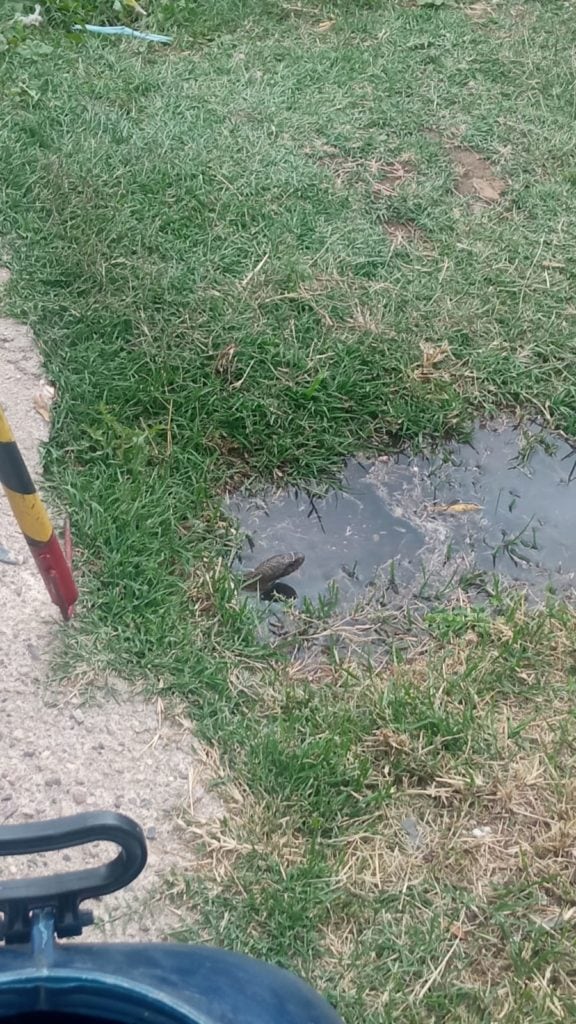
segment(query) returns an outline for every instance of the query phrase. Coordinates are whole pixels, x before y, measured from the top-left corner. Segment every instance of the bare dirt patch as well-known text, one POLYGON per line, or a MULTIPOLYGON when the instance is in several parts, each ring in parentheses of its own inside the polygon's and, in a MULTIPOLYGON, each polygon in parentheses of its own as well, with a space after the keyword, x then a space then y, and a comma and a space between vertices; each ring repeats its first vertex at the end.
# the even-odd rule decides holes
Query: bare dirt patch
MULTIPOLYGON (((221 804, 207 790, 216 768, 194 739, 185 715, 144 698, 119 680, 104 680, 87 670, 90 686, 74 683, 49 684, 49 664, 58 639, 59 619, 1 491, 0 496, 0 588, 1 598, 0 635, 0 712, 5 740, 0 768, 0 824, 14 824, 95 809, 119 810, 132 816, 145 828, 149 842, 149 864, 142 877, 127 890, 106 899, 96 914, 107 937, 162 938, 177 922, 164 901, 154 902, 167 872, 175 869, 194 870, 189 838, 180 822, 184 808, 188 818, 199 822, 214 821, 222 812, 221 804)), ((40 448, 49 436, 49 384, 43 377, 39 357, 30 328, 8 318, 0 318, 0 358, 1 400, 32 476, 40 483, 40 448)), ((89 865, 102 853, 89 848, 80 848, 72 854, 62 853, 56 859, 38 856, 0 861, 0 877, 24 876, 89 865)), ((95 939, 93 929, 85 933, 88 941, 95 939)))
POLYGON ((495 174, 489 162, 471 149, 455 145, 450 145, 449 150, 457 174, 456 191, 461 196, 474 198, 475 202, 480 208, 494 204, 499 200, 506 187, 506 183, 495 174))

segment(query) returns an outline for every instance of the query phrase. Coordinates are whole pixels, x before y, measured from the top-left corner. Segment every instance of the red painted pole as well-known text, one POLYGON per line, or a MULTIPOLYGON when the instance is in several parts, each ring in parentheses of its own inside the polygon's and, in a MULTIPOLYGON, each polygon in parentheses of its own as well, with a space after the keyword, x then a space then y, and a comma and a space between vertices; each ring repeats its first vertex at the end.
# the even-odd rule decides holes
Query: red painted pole
POLYGON ((74 605, 78 597, 78 591, 71 572, 71 567, 63 552, 45 507, 37 492, 14 438, 4 413, 0 407, 0 480, 13 512, 52 600, 59 608, 64 619, 68 620, 72 616, 74 605))

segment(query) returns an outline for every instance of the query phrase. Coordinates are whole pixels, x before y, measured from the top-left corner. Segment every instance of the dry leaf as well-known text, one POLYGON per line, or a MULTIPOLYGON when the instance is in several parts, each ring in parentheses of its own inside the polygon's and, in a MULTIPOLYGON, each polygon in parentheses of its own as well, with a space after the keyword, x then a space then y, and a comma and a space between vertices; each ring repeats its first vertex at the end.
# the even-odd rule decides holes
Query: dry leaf
POLYGON ((43 23, 42 13, 40 4, 36 4, 33 13, 27 15, 17 14, 14 20, 24 27, 40 27, 43 23))
POLYGON ((405 751, 410 750, 410 741, 406 736, 389 729, 381 728, 372 734, 367 745, 374 747, 380 750, 386 750, 390 751, 399 750, 405 751))
POLYGON ((220 374, 230 370, 237 350, 237 347, 233 342, 219 352, 216 358, 215 365, 215 371, 220 374))
POLYGON ((335 20, 330 20, 321 22, 317 26, 317 30, 321 32, 325 32, 331 30, 335 24, 335 20))
POLYGON ((445 359, 446 356, 450 354, 450 349, 448 343, 444 342, 440 345, 434 345, 425 343, 421 343, 422 355, 422 365, 416 369, 415 376, 419 379, 425 379, 430 377, 434 374, 436 366, 445 359))
POLYGON ((436 512, 445 513, 461 513, 476 512, 481 510, 482 506, 473 502, 455 502, 448 504, 443 504, 435 505, 433 510, 436 512))
POLYGON ((51 420, 51 406, 55 396, 55 389, 49 385, 44 385, 34 396, 33 400, 34 408, 43 419, 49 424, 51 420))
POLYGON ((471 183, 477 195, 486 202, 495 202, 499 199, 502 190, 484 178, 473 178, 471 183))
POLYGON ((135 12, 141 16, 146 17, 147 13, 140 5, 136 0, 124 0, 124 5, 132 8, 135 12))
POLYGON ((423 356, 423 369, 426 370, 431 368, 443 360, 450 352, 448 342, 444 342, 440 345, 434 345, 423 343, 421 345, 423 356))
POLYGON ((458 923, 453 923, 450 928, 450 932, 456 939, 463 940, 467 939, 467 931, 458 923))

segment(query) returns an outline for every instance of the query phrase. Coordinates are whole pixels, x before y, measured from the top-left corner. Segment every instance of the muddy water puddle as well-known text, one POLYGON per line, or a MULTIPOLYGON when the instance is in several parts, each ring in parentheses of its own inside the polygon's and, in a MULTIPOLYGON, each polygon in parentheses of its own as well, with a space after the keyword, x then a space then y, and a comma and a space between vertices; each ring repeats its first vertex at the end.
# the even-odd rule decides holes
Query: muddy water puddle
POLYGON ((313 497, 299 490, 269 494, 257 499, 235 498, 230 507, 239 519, 248 539, 241 556, 241 569, 246 570, 254 567, 270 554, 286 551, 298 551, 305 555, 305 561, 297 571, 285 580, 297 593, 300 600, 305 597, 316 603, 336 586, 343 602, 353 600, 372 584, 379 568, 394 558, 413 559, 425 543, 420 531, 403 518, 390 512, 377 487, 370 478, 368 465, 352 460, 347 464, 342 490, 333 490, 324 497, 313 497))
POLYGON ((476 427, 469 444, 453 444, 434 454, 347 461, 340 488, 317 498, 301 490, 268 491, 256 498, 240 494, 229 500, 228 509, 237 519, 244 539, 234 568, 243 573, 270 556, 294 551, 304 553, 305 561, 280 587, 301 606, 306 602, 330 601, 341 609, 352 609, 360 600, 387 603, 416 596, 433 600, 453 587, 496 574, 502 578, 523 585, 537 597, 550 587, 564 594, 572 591, 576 577, 576 532, 573 527, 576 507, 576 453, 566 441, 534 426, 476 427))

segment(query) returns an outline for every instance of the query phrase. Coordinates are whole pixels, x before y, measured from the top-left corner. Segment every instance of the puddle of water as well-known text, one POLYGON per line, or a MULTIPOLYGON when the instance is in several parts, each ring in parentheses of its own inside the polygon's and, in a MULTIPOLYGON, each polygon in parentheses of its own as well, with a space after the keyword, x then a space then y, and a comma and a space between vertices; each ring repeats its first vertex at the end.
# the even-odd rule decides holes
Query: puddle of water
POLYGON ((373 464, 371 471, 384 501, 392 508, 402 508, 412 523, 418 523, 427 535, 429 544, 445 542, 444 556, 463 552, 474 569, 497 573, 508 580, 529 583, 536 591, 550 584, 564 590, 573 584, 576 573, 576 536, 572 528, 576 495, 576 478, 571 484, 576 453, 567 442, 533 426, 520 432, 516 427, 508 426, 500 429, 476 428, 470 445, 453 445, 437 456, 410 461, 404 457, 390 470, 378 463, 373 464), (440 512, 436 509, 455 502, 480 505, 476 512, 440 512))
POLYGON ((369 467, 350 459, 343 480, 345 490, 331 491, 323 498, 313 498, 301 491, 267 492, 257 499, 237 496, 229 502, 229 511, 238 518, 247 539, 237 566, 242 570, 250 569, 272 554, 291 551, 301 551, 305 557, 303 565, 285 581, 295 589, 300 603, 304 597, 316 602, 330 593, 330 584, 337 584, 341 602, 348 604, 374 583, 376 574, 382 566, 398 557, 410 561, 424 545, 424 535, 404 518, 389 511, 375 481, 369 477, 369 467))
POLYGON ((331 585, 337 585, 340 608, 350 608, 359 597, 389 592, 392 579, 409 600, 410 590, 422 597, 422 580, 433 580, 438 586, 452 578, 457 585, 464 572, 495 572, 508 580, 526 583, 534 593, 541 593, 550 584, 563 593, 572 588, 576 577, 576 532, 571 528, 576 498, 576 473, 571 486, 576 453, 566 442, 534 426, 520 430, 513 426, 499 428, 477 427, 469 445, 450 445, 439 454, 415 457, 382 458, 366 464, 354 459, 347 462, 341 489, 316 499, 301 491, 266 492, 257 499, 240 494, 228 500, 228 511, 237 518, 246 536, 236 567, 242 572, 273 554, 300 550, 305 556, 304 565, 284 582, 296 590, 299 605, 306 598, 315 602, 329 596, 331 585), (479 507, 450 512, 445 507, 456 503, 479 507), (532 450, 527 461, 520 453, 528 447, 532 450))

